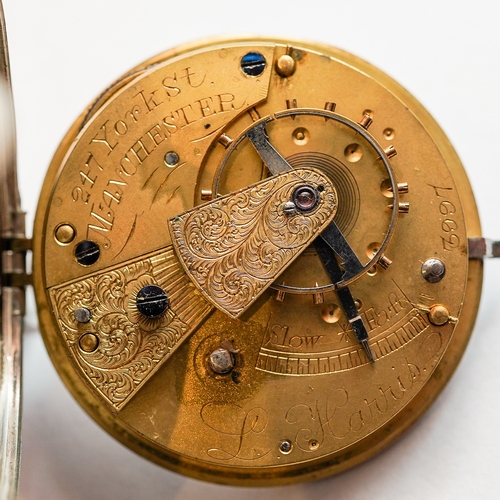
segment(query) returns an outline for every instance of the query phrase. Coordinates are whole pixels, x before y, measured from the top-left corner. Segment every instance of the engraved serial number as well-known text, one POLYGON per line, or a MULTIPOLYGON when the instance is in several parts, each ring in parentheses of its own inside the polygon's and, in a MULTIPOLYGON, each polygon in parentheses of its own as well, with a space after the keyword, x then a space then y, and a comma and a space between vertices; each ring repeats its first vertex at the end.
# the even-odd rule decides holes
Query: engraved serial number
POLYGON ((445 217, 445 218, 441 220, 441 232, 440 237, 442 242, 443 250, 450 251, 460 246, 461 240, 456 232, 458 228, 458 224, 455 218, 457 211, 455 204, 450 201, 447 195, 454 189, 447 187, 441 187, 428 184, 434 189, 436 197, 441 200, 438 206, 438 209, 441 215, 445 217))

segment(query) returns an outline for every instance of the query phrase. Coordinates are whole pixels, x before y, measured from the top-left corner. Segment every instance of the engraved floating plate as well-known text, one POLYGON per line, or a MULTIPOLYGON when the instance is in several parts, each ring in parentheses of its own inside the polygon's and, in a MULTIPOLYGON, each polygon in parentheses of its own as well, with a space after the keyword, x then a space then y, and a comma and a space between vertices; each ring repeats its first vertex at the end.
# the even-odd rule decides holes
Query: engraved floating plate
POLYGON ((96 274, 51 288, 50 295, 53 309, 58 312, 58 325, 62 336, 80 373, 92 384, 104 400, 117 410, 121 409, 180 344, 207 315, 212 308, 200 295, 185 275, 171 246, 163 251, 136 259, 96 274), (140 314, 136 305, 136 296, 141 288, 151 284, 159 285, 166 291, 170 306, 166 314, 158 318, 148 319, 140 314), (74 312, 78 307, 85 307, 92 311, 92 319, 90 323, 79 324, 75 319, 74 312), (97 340, 95 349, 88 353, 81 348, 82 336, 93 334, 97 340))
POLYGON ((170 220, 170 229, 174 247, 188 275, 210 302, 223 311, 235 318, 241 315, 255 300, 322 231, 332 221, 337 209, 337 192, 327 177, 315 170, 296 169, 276 176, 188 211, 170 220), (284 214, 282 206, 289 201, 296 187, 306 184, 319 188, 321 201, 312 213, 299 213, 289 216, 284 214))

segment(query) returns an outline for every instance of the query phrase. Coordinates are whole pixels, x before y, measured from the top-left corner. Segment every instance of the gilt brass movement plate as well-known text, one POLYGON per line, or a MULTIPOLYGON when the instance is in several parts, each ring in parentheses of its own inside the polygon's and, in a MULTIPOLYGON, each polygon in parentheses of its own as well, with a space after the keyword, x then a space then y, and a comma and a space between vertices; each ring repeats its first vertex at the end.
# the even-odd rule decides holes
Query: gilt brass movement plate
POLYGON ((406 430, 438 395, 457 365, 472 329, 480 294, 482 262, 468 259, 468 238, 481 236, 477 212, 465 172, 446 137, 423 107, 392 79, 360 59, 336 49, 307 43, 249 39, 236 41, 220 40, 185 46, 153 58, 125 75, 85 110, 64 139, 51 164, 39 201, 34 234, 34 279, 44 339, 55 366, 74 396, 104 428, 137 452, 166 467, 205 480, 244 485, 285 484, 340 472, 375 454, 406 430))

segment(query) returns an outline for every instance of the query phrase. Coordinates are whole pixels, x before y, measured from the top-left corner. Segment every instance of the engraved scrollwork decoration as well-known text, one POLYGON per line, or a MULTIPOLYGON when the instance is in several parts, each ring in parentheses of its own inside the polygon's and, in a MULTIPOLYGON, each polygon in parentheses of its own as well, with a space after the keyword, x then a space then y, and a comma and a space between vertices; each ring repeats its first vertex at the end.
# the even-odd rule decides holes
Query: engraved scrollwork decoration
POLYGON ((75 282, 51 288, 50 295, 55 309, 59 311, 59 324, 60 330, 79 367, 103 397, 117 409, 122 407, 170 354, 184 337, 207 315, 211 308, 197 292, 184 273, 170 246, 166 251, 142 260, 129 263, 117 269, 102 272, 75 282), (171 308, 159 318, 148 319, 138 312, 135 299, 140 289, 149 284, 157 284, 164 287, 169 297, 171 308), (90 352, 82 350, 79 343, 80 337, 89 331, 99 339, 95 349, 90 352), (92 321, 87 324, 77 323, 73 311, 83 306, 92 312, 92 321))
POLYGON ((234 317, 238 317, 326 226, 334 217, 337 207, 337 194, 330 181, 320 172, 310 169, 296 169, 276 176, 177 216, 169 220, 174 247, 187 272, 198 287, 214 305, 234 317), (298 212, 292 216, 285 215, 283 208, 299 182, 321 187, 321 201, 315 211, 307 214, 298 212))

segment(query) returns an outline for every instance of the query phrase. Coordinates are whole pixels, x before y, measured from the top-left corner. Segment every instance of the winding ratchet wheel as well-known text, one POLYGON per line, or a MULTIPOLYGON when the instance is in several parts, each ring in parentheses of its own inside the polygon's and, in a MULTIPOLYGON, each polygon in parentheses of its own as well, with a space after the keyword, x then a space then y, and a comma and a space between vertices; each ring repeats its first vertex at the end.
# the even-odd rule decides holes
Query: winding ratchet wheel
POLYGON ((499 254, 499 244, 483 239, 470 185, 456 153, 435 121, 409 93, 375 67, 338 49, 304 42, 244 39, 207 41, 166 52, 129 71, 84 111, 65 137, 49 167, 37 210, 33 239, 34 283, 42 332, 49 354, 69 390, 97 422, 129 447, 158 464, 199 479, 241 485, 269 485, 308 480, 340 472, 372 456, 400 436, 430 405, 453 373, 471 333, 480 299, 483 256, 499 254))

